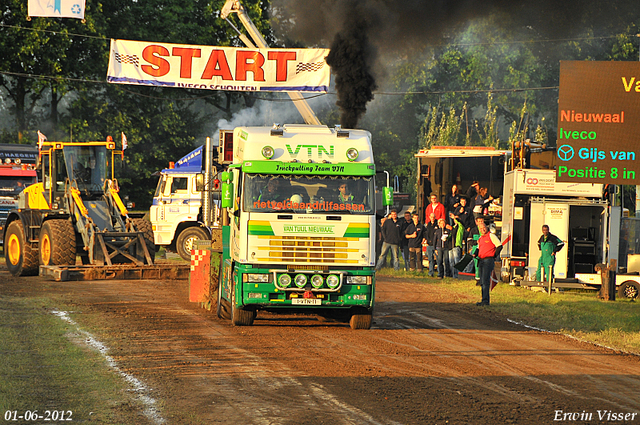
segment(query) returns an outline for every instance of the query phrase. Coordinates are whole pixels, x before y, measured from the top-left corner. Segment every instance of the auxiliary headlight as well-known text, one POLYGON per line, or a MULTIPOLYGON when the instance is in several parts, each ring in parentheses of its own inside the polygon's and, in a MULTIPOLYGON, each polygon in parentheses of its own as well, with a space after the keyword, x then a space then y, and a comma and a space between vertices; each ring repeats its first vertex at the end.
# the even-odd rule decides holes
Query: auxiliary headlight
POLYGON ((340 278, 336 275, 332 274, 327 277, 326 281, 329 288, 333 289, 337 288, 340 284, 340 278))
POLYGON ((346 152, 347 159, 350 161, 354 161, 358 158, 359 154, 358 150, 355 148, 349 148, 346 152))
POLYGON ((264 146, 262 149, 262 156, 266 159, 270 159, 273 157, 274 153, 274 149, 270 146, 264 146))
POLYGON ((297 274, 294 279, 294 281, 295 285, 299 288, 303 288, 305 287, 307 283, 307 279, 306 275, 302 274, 297 274))
POLYGON ((292 280, 289 274, 283 274, 278 277, 278 282, 281 287, 285 288, 289 286, 290 286, 292 280))
POLYGON ((323 285, 323 278, 321 275, 317 274, 311 277, 311 283, 312 287, 316 288, 321 288, 323 285))

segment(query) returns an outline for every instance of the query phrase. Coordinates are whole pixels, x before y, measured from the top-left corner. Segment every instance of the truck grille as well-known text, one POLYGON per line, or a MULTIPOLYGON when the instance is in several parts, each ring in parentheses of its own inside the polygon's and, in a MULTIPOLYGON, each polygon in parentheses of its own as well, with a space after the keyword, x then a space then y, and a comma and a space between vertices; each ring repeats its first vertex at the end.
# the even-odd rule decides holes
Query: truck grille
POLYGON ((305 263, 335 263, 358 264, 357 253, 360 251, 356 248, 349 248, 349 242, 357 243, 360 239, 356 238, 316 237, 290 236, 256 236, 257 244, 254 258, 259 261, 272 262, 305 263))

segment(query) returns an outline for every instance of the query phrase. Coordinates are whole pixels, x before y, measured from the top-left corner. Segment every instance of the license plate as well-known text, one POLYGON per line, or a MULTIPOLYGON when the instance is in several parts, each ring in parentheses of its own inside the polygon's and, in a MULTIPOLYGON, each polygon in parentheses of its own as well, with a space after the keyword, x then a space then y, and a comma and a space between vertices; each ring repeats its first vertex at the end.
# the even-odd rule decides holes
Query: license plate
POLYGON ((294 298, 291 300, 293 305, 321 305, 321 299, 316 299, 294 298))

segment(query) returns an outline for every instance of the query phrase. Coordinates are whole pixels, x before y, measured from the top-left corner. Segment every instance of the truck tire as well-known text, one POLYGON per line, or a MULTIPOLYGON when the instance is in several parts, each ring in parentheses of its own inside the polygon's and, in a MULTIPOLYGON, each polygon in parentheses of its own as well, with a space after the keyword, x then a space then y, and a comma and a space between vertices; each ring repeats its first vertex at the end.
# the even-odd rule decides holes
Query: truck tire
POLYGON ((38 254, 37 249, 32 248, 27 242, 22 223, 19 219, 10 223, 7 229, 4 241, 4 253, 8 270, 14 276, 18 276, 37 275, 38 271, 38 254))
POLYGON ((637 299, 640 294, 640 283, 633 281, 624 281, 618 288, 618 297, 622 298, 637 299))
POLYGON ((199 227, 190 227, 183 230, 179 235, 176 241, 176 250, 180 257, 185 260, 190 261, 191 257, 191 251, 194 246, 194 242, 197 240, 209 240, 209 236, 205 230, 199 227))
POLYGON ((245 310, 241 308, 236 307, 235 298, 235 288, 232 289, 231 310, 231 321, 234 326, 252 326, 255 318, 254 312, 251 310, 245 310))
POLYGON ((151 222, 144 218, 134 218, 133 223, 136 230, 143 233, 143 237, 145 241, 146 246, 152 260, 154 260, 156 251, 156 247, 154 243, 154 236, 151 222))
POLYGON ((76 261, 76 239, 75 230, 72 223, 65 219, 55 219, 44 222, 40 231, 39 238, 39 259, 41 265, 75 265, 76 261))
POLYGON ((370 329, 372 324, 372 314, 370 311, 362 310, 356 310, 351 316, 349 323, 351 328, 355 330, 362 329, 370 329))
POLYGON ((229 311, 230 307, 226 301, 222 299, 222 294, 221 287, 218 288, 216 313, 218 318, 222 319, 227 320, 231 319, 231 315, 229 311))

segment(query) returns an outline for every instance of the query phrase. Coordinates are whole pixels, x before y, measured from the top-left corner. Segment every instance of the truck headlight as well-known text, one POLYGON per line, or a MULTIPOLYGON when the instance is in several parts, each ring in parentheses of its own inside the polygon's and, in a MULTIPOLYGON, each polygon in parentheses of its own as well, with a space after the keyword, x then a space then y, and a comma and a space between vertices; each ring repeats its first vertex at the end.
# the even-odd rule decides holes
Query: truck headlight
POLYGON ((370 284, 370 276, 347 276, 346 279, 346 284, 362 285, 366 285, 370 284))
POLYGON ((249 273, 245 273, 243 276, 244 276, 244 282, 255 283, 269 283, 270 274, 249 273))

